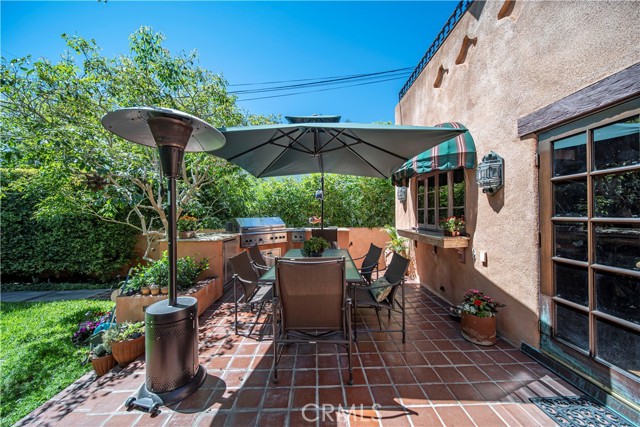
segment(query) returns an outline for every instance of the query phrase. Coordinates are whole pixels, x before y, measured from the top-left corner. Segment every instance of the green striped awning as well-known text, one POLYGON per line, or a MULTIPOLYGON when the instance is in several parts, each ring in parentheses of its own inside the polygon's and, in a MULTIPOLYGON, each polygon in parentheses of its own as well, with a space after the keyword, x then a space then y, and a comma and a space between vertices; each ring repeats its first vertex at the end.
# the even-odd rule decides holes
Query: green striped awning
MULTIPOLYGON (((424 152, 409 160, 392 175, 392 181, 396 186, 406 185, 406 180, 416 175, 423 174, 435 171, 444 171, 451 170, 463 167, 470 169, 475 167, 476 163, 476 148, 471 134, 468 131, 444 142, 435 147, 424 152)), ((434 127, 457 128, 465 128, 460 123, 452 122, 438 124, 434 127)))

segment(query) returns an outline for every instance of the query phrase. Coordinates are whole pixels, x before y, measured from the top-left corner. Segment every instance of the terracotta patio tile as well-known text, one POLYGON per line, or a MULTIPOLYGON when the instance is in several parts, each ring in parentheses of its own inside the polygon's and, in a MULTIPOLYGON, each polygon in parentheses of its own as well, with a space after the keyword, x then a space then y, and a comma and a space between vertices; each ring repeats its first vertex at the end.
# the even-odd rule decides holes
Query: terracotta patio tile
MULTIPOLYGON (((366 385, 366 382, 364 370, 360 368, 353 368, 353 385, 357 386, 358 385, 366 385)), ((348 384, 349 377, 348 370, 344 369, 341 369, 340 372, 342 376, 342 382, 345 386, 345 388, 349 387, 348 384)))
POLYGON ((238 391, 237 396, 235 400, 235 408, 258 408, 261 404, 262 399, 265 393, 265 389, 242 389, 238 391))
POLYGON ((463 352, 459 351, 446 351, 442 353, 452 364, 457 366, 462 365, 473 365, 473 363, 463 352))
POLYGON ((411 413, 402 408, 393 409, 391 408, 378 409, 378 411, 380 424, 384 427, 398 427, 411 426, 409 416, 411 413))
POLYGON ((123 414, 115 414, 110 417, 102 426, 109 427, 129 427, 135 424, 138 419, 143 415, 139 413, 127 413, 123 414))
POLYGON ((318 370, 318 386, 329 386, 334 385, 341 386, 341 379, 339 371, 336 369, 332 370, 318 370))
POLYGON ((424 366, 428 365, 428 363, 421 353, 416 351, 417 352, 405 352, 401 353, 407 365, 411 367, 416 366, 424 366))
POLYGON ((527 363, 536 362, 532 358, 518 349, 510 348, 508 349, 504 349, 503 351, 518 362, 523 363, 527 363))
POLYGON ((506 381, 497 383, 501 389, 502 388, 506 393, 505 395, 509 397, 508 401, 518 402, 522 402, 523 400, 519 393, 521 389, 526 387, 521 383, 517 381, 506 381))
POLYGON ((371 385, 378 385, 391 384, 392 382, 385 368, 374 368, 370 369, 365 369, 364 372, 367 378, 367 382, 371 385))
POLYGON ((445 357, 443 353, 439 352, 425 352, 421 354, 424 355, 423 356, 431 366, 450 366, 451 362, 445 357))
POLYGON ((520 405, 510 404, 505 404, 503 405, 493 405, 492 408, 505 422, 509 427, 524 427, 539 426, 540 424, 523 409, 520 405))
POLYGON ((494 364, 488 365, 483 365, 479 368, 493 381, 510 381, 515 379, 514 375, 513 375, 498 365, 494 364))
POLYGON ((323 404, 324 405, 330 405, 337 406, 339 405, 344 406, 345 404, 342 387, 328 387, 326 388, 322 387, 318 389, 318 404, 321 408, 323 404))
POLYGON ((248 412, 234 412, 230 413, 226 425, 248 427, 257 425, 258 413, 257 411, 252 411, 248 412))
POLYGON ((381 367, 385 366, 381 356, 377 353, 364 353, 359 355, 362 366, 366 368, 375 367, 381 367))
POLYGON ((544 427, 556 427, 557 425, 552 418, 547 415, 539 408, 533 404, 524 404, 520 405, 521 410, 522 409, 540 425, 544 427))
POLYGON ((457 369, 453 367, 435 367, 434 370, 442 380, 442 382, 447 383, 457 383, 464 382, 465 380, 461 373, 457 369))
POLYGON ((486 355, 484 351, 469 351, 464 354, 476 365, 494 365, 495 361, 490 357, 486 355))
POLYGON ((284 411, 263 411, 260 412, 257 425, 262 426, 284 426, 288 417, 288 412, 284 411))
POLYGON ((244 383, 244 387, 264 387, 270 379, 271 372, 269 371, 254 370, 250 372, 244 383))
POLYGON ((458 350, 456 346, 454 345, 452 341, 448 340, 434 340, 433 342, 437 349, 442 352, 447 351, 456 351, 458 350))
POLYGON ((301 409, 308 405, 312 405, 317 406, 317 401, 316 392, 317 388, 313 387, 305 388, 296 387, 292 389, 293 397, 291 409, 301 409))
POLYGON ((400 404, 400 400, 393 386, 371 386, 370 389, 373 396, 373 403, 382 407, 398 407, 400 404))
POLYGON ((432 405, 445 405, 458 403, 455 397, 447 387, 443 384, 432 384, 430 385, 423 385, 421 386, 427 397, 430 401, 432 405))
POLYGON ((441 421, 434 408, 428 407, 419 407, 417 408, 412 408, 412 414, 409 416, 414 426, 429 427, 438 427, 443 425, 441 421))
MULTIPOLYGON (((169 412, 160 412, 162 413, 152 416, 148 414, 143 414, 134 425, 134 427, 148 427, 163 426, 167 421, 173 414, 169 412)), ((89 425, 80 423, 75 426, 84 426, 89 427, 89 425)))
POLYGON ((294 376, 293 385, 297 387, 311 387, 316 386, 316 370, 315 369, 311 370, 294 370, 294 376))
POLYGON ((345 387, 345 391, 347 403, 348 406, 355 405, 360 405, 371 406, 373 403, 373 401, 368 387, 356 386, 355 385, 350 387, 345 387))
POLYGON ((235 356, 232 360, 227 369, 245 369, 249 368, 252 361, 253 357, 239 356, 235 356))
POLYGON ((434 368, 428 367, 416 367, 411 369, 419 384, 423 384, 438 383, 442 383, 441 379, 435 372, 434 368))
POLYGON ((381 353, 384 362, 387 367, 401 367, 406 366, 406 363, 400 352, 396 352, 392 353, 381 353))
POLYGON ((474 383, 472 382, 490 381, 489 377, 481 370, 477 367, 473 366, 458 366, 457 369, 463 376, 467 382, 474 383))
POLYGON ((510 400, 507 393, 495 383, 491 382, 483 382, 479 383, 475 383, 474 386, 480 393, 486 401, 491 401, 496 402, 501 401, 510 400))
POLYGON ((263 403, 263 408, 289 408, 289 402, 290 388, 275 388, 269 390, 265 395, 263 403))
POLYGON ((362 409, 358 408, 349 408, 348 413, 348 417, 350 427, 362 426, 363 427, 380 426, 380 424, 377 412, 373 409, 364 407, 362 409))
POLYGON ((433 351, 437 351, 436 347, 432 341, 416 341, 413 343, 415 347, 421 351, 426 351, 428 352, 433 351))
POLYGON ((274 360, 273 356, 269 355, 266 355, 262 356, 256 356, 252 365, 252 368, 258 370, 268 370, 272 368, 273 366, 273 360, 274 360))
POLYGON ((304 356, 297 356, 296 358, 295 369, 308 369, 312 368, 314 369, 317 367, 316 356, 302 355, 304 356))
POLYGON ((374 342, 370 341, 362 341, 359 336, 359 340, 356 344, 356 348, 358 353, 375 353, 378 351, 376 346, 375 346, 374 342))
POLYGON ((221 395, 221 391, 217 391, 214 389, 199 388, 196 392, 189 396, 178 404, 177 405, 177 409, 181 412, 203 412, 213 404, 214 394, 221 395))
POLYGON ((462 407, 456 406, 439 406, 434 408, 440 417, 444 425, 448 427, 466 427, 474 425, 473 421, 467 416, 462 407))
POLYGON ((65 427, 69 427, 86 426, 88 427, 99 426, 111 415, 105 415, 101 414, 95 415, 89 413, 83 412, 72 412, 67 415, 58 422, 55 426, 65 427))
POLYGON ((488 405, 469 405, 464 407, 467 413, 475 423, 476 425, 481 426, 490 426, 495 427, 508 426, 498 415, 497 413, 493 411, 492 406, 488 405))
POLYGON ((416 385, 395 385, 396 389, 400 399, 401 403, 406 406, 425 405, 431 404, 420 386, 416 385))
POLYGON ((316 426, 320 416, 315 409, 309 408, 303 411, 292 411, 288 413, 289 422, 289 426, 298 426, 303 427, 312 426, 316 426))
POLYGON ((87 399, 76 408, 76 410, 83 411, 89 411, 95 413, 113 413, 123 406, 126 400, 130 395, 129 391, 122 393, 107 391, 96 391, 90 395, 87 399))
POLYGON ((388 371, 394 385, 395 384, 416 384, 416 380, 412 372, 409 368, 389 368, 388 371))
POLYGON ((337 369, 339 365, 338 364, 338 359, 336 355, 318 355, 317 358, 317 367, 320 369, 337 369))
POLYGON ((448 384, 447 386, 456 398, 461 404, 472 404, 483 403, 486 399, 470 384, 448 384))
POLYGON ((293 378, 293 370, 278 370, 278 381, 276 384, 273 380, 273 372, 270 372, 269 377, 267 383, 267 388, 274 388, 291 387, 293 378))

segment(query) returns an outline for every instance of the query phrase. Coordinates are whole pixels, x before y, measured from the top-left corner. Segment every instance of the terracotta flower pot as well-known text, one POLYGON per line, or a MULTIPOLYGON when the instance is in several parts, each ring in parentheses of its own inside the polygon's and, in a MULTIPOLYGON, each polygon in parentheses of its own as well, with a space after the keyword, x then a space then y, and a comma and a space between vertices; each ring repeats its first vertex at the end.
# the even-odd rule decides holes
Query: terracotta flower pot
POLYGON ((145 337, 143 335, 134 339, 123 341, 116 341, 112 343, 112 350, 113 356, 120 367, 124 367, 136 359, 145 352, 145 337))
POLYGON ((489 346, 496 344, 496 316, 486 317, 480 317, 464 312, 463 311, 461 321, 461 335, 467 340, 478 345, 489 346))
POLYGON ((151 295, 158 295, 160 293, 160 289, 158 288, 151 288, 150 291, 151 291, 151 295))
POLYGON ((105 374, 113 368, 117 364, 112 354, 104 356, 95 358, 91 358, 92 365, 95 372, 97 376, 101 376, 105 374))
POLYGON ((161 294, 166 295, 168 294, 168 287, 161 287, 161 294))
POLYGON ((146 295, 150 294, 150 289, 147 287, 142 287, 141 289, 141 293, 142 295, 146 295))

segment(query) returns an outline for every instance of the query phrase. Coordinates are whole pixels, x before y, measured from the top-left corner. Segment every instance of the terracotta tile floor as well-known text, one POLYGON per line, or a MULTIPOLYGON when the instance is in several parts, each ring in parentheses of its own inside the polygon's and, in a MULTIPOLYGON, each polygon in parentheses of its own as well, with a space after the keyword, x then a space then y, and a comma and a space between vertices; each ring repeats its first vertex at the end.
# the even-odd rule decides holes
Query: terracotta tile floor
MULTIPOLYGON (((273 357, 271 338, 267 335, 260 342, 258 327, 250 338, 234 335, 232 293, 228 293, 200 318, 200 363, 207 367, 208 377, 204 386, 190 398, 170 408, 163 407, 158 416, 124 409, 125 399, 134 394, 144 381, 144 362, 139 360, 122 370, 117 368, 100 379, 89 373, 23 420, 22 424, 74 426, 330 426, 547 426, 556 424, 527 399, 533 396, 576 395, 580 392, 503 340, 493 347, 480 347, 463 340, 459 333, 459 324, 449 317, 446 303, 417 284, 407 284, 407 342, 402 344, 400 334, 359 333, 354 353, 354 386, 346 386, 346 353, 330 344, 291 346, 282 358, 279 384, 274 384, 270 378, 273 357)), ((363 310, 358 313, 358 324, 377 324, 374 310, 363 310)), ((393 315, 392 322, 399 320, 399 316, 393 315)))

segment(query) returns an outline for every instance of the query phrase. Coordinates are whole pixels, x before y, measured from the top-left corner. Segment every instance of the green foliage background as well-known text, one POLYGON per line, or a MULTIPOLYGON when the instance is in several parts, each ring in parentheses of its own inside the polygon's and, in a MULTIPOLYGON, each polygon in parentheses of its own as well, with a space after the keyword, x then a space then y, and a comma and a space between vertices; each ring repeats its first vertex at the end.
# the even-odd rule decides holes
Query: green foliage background
POLYGON ((34 217, 38 204, 51 195, 48 189, 27 184, 39 179, 40 172, 36 170, 0 170, 2 207, 0 217, 2 255, 0 265, 4 281, 15 279, 28 280, 39 277, 48 277, 56 279, 68 277, 97 279, 103 281, 115 274, 120 267, 132 259, 135 240, 134 230, 121 224, 108 223, 87 215, 73 213, 34 217))
MULTIPOLYGON (((279 122, 279 116, 254 116, 236 106, 236 96, 227 92, 228 85, 223 76, 202 68, 196 51, 171 53, 164 45, 164 35, 142 26, 130 36, 130 52, 114 57, 106 57, 94 40, 63 34, 68 50, 57 60, 24 58, 2 59, 0 70, 0 111, 0 165, 3 169, 2 262, 3 274, 26 277, 42 275, 53 277, 98 275, 106 278, 131 258, 132 236, 141 234, 147 238, 147 250, 165 236, 167 198, 156 150, 126 141, 105 130, 99 120, 104 114, 120 108, 147 105, 177 109, 202 118, 216 127, 266 124, 279 122), (16 169, 28 169, 30 174, 7 172, 16 169)), ((318 175, 258 180, 233 164, 203 153, 186 153, 177 192, 178 212, 200 218, 202 228, 222 228, 233 217, 264 216, 281 216, 288 226, 309 226, 308 217, 321 215, 319 202, 313 195, 320 186, 318 175)), ((394 190, 389 180, 329 175, 325 178, 325 226, 376 227, 393 222, 394 190)), ((142 258, 149 259, 149 251, 142 258)))

